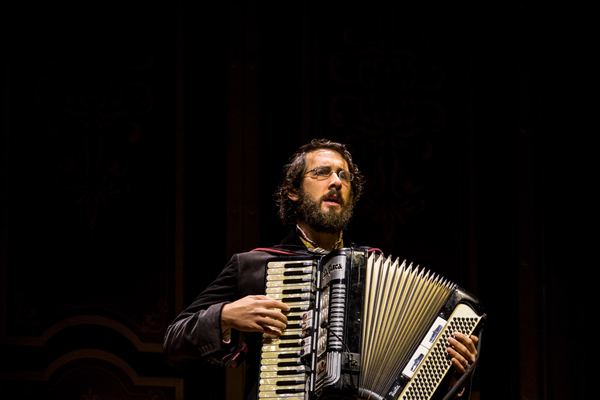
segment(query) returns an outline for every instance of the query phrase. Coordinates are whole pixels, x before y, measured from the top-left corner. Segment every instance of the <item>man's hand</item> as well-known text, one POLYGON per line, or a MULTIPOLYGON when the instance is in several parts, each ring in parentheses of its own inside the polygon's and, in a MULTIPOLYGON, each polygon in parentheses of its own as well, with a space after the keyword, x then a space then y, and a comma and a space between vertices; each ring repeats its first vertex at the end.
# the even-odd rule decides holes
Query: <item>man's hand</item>
POLYGON ((221 323, 223 332, 231 328, 247 332, 262 332, 277 336, 281 335, 282 331, 286 328, 288 321, 282 311, 289 311, 289 307, 284 303, 262 295, 256 295, 245 297, 232 303, 227 304, 222 308, 221 317, 221 323))
MULTIPOLYGON (((476 346, 478 342, 479 338, 473 335, 469 337, 459 332, 455 332, 453 337, 449 337, 448 341, 450 345, 446 350, 451 358, 451 362, 457 372, 450 378, 449 386, 453 387, 462 374, 464 374, 469 367, 475 362, 477 353, 476 346)), ((464 392, 464 386, 462 390, 458 395, 459 398, 464 392)))
POLYGON ((476 346, 479 338, 473 335, 469 337, 459 332, 455 332, 453 337, 449 337, 448 341, 450 345, 447 349, 449 355, 452 363, 458 373, 462 374, 475 362, 477 353, 476 346))

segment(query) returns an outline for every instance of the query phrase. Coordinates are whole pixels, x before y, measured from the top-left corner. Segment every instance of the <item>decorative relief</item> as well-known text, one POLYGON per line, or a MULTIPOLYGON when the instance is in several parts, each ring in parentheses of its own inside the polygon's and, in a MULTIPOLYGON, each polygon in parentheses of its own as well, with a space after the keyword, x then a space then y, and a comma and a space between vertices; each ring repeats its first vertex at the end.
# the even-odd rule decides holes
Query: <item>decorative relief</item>
POLYGON ((166 301, 160 301, 157 306, 156 311, 146 315, 145 322, 140 328, 141 332, 145 332, 160 333, 164 332, 167 326, 167 324, 171 321, 167 321, 167 317, 169 310, 169 303, 166 301))
POLYGON ((174 400, 183 398, 183 380, 179 378, 140 376, 130 365, 120 358, 106 351, 89 349, 81 349, 62 355, 43 371, 34 373, 28 372, 11 372, 3 376, 5 393, 11 398, 44 400, 59 399, 98 400, 123 399, 158 400, 174 400))
POLYGON ((149 391, 148 389, 148 399, 151 400, 165 400, 168 398, 167 397, 163 391, 154 389, 150 389, 149 391))
POLYGON ((41 319, 37 307, 30 304, 26 301, 26 297, 20 293, 16 293, 14 297, 15 301, 14 306, 16 318, 19 325, 29 327, 37 327, 41 326, 41 319))
POLYGON ((90 388, 88 388, 88 390, 86 394, 80 396, 80 400, 102 400, 100 396, 93 393, 93 390, 90 388))

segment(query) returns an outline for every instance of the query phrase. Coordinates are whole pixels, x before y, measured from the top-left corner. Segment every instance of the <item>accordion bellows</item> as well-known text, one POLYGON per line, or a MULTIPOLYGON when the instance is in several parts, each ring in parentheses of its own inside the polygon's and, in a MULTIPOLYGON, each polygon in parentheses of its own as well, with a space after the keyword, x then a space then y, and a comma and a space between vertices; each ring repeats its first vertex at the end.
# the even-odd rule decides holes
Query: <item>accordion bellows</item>
POLYGON ((266 294, 287 303, 291 309, 288 315, 289 324, 283 335, 278 338, 264 337, 261 355, 261 374, 259 382, 259 398, 297 400, 312 400, 331 396, 356 396, 367 399, 430 399, 446 376, 451 366, 446 354, 447 338, 456 331, 471 335, 486 317, 477 299, 453 283, 429 271, 362 248, 346 248, 332 252, 327 255, 302 258, 275 258, 267 261, 266 294))

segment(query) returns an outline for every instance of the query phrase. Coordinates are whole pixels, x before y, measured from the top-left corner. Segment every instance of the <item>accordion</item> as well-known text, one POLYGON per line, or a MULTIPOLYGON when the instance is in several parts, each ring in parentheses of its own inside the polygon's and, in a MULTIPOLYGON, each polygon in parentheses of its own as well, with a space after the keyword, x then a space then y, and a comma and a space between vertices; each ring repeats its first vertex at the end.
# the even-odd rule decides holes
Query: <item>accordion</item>
POLYGON ((446 349, 449 345, 446 339, 456 331, 469 335, 480 328, 486 316, 476 298, 455 284, 421 268, 396 260, 365 248, 342 248, 323 256, 279 257, 268 259, 266 267, 266 295, 286 303, 290 308, 287 329, 278 337, 263 336, 258 394, 260 399, 313 400, 330 396, 371 399, 430 399, 451 368, 446 349))

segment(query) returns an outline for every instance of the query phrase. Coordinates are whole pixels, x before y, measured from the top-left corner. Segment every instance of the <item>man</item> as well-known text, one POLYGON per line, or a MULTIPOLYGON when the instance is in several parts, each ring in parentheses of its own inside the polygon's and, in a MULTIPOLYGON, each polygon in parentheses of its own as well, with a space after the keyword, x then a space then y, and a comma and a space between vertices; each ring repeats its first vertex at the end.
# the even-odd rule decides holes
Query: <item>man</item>
MULTIPOLYGON (((174 321, 168 328, 165 338, 165 348, 169 364, 183 366, 200 361, 207 361, 223 365, 237 366, 247 354, 247 381, 246 394, 251 398, 256 398, 256 382, 258 377, 259 351, 263 333, 280 336, 288 323, 285 313, 289 308, 286 304, 264 296, 265 261, 273 256, 272 252, 263 250, 234 255, 217 279, 185 310, 174 321), (244 345, 238 346, 238 332, 244 332, 244 345)), ((281 243, 281 251, 307 249, 321 253, 344 247, 354 247, 353 243, 344 238, 343 234, 352 216, 353 209, 363 190, 363 178, 344 145, 323 139, 303 146, 294 154, 284 169, 285 176, 276 194, 281 219, 287 225, 294 225, 290 233, 281 243)), ((456 371, 451 384, 475 361, 477 337, 457 334, 456 338, 450 338, 448 352, 456 371)))

